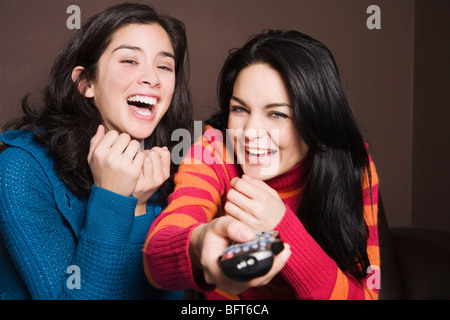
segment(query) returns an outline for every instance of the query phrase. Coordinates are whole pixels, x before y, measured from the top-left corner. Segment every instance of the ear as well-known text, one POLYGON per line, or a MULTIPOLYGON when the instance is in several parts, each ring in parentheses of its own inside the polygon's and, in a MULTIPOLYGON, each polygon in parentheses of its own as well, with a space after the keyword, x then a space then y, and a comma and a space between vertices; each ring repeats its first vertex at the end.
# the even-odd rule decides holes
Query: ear
MULTIPOLYGON (((84 79, 81 79, 78 84, 78 88, 79 92, 87 98, 93 98, 94 96, 94 86, 88 81, 84 79)), ((73 82, 76 83, 79 77, 84 70, 84 67, 80 66, 78 66, 73 69, 71 76, 73 82)))

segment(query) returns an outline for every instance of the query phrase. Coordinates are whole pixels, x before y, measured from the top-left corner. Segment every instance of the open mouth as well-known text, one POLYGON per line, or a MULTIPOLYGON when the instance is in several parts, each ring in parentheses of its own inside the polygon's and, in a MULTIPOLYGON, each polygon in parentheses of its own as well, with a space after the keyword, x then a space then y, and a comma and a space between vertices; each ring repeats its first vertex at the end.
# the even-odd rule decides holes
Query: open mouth
POLYGON ((246 153, 248 162, 251 164, 264 164, 268 162, 277 151, 276 150, 266 149, 245 148, 246 153))
POLYGON ((136 95, 128 98, 127 101, 128 105, 136 107, 134 110, 136 113, 144 117, 147 117, 151 115, 157 102, 157 98, 156 97, 152 97, 136 95))
POLYGON ((246 150, 249 154, 250 155, 258 157, 262 157, 269 156, 272 154, 273 150, 267 150, 257 149, 247 148, 246 150))

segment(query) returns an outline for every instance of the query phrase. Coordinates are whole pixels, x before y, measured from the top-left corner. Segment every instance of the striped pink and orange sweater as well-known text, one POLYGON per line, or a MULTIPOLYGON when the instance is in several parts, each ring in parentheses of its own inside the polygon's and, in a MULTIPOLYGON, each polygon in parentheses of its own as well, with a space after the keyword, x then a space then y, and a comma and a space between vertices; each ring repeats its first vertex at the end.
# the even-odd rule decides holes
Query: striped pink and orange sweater
MULTIPOLYGON (((175 191, 169 198, 169 205, 160 215, 150 229, 144 248, 144 265, 147 277, 155 287, 170 290, 193 288, 199 291, 204 291, 207 299, 378 299, 378 289, 364 281, 362 285, 352 276, 340 270, 334 260, 330 258, 307 232, 295 213, 301 200, 302 189, 298 185, 298 181, 305 164, 300 163, 288 172, 265 182, 276 190, 286 206, 284 217, 276 227, 283 242, 290 244, 292 253, 288 261, 280 273, 266 286, 250 289, 235 297, 218 290, 206 290, 194 281, 189 252, 190 234, 197 225, 207 223, 222 213, 231 179, 242 175, 240 164, 234 164, 232 155, 226 151, 222 132, 207 127, 203 136, 190 149, 179 168, 179 172, 175 176, 175 191)), ((371 159, 372 189, 372 201, 370 198, 368 182, 364 184, 365 219, 369 228, 369 236, 367 247, 369 258, 374 270, 379 270, 380 261, 379 254, 377 224, 377 212, 378 178, 374 165, 371 159)))

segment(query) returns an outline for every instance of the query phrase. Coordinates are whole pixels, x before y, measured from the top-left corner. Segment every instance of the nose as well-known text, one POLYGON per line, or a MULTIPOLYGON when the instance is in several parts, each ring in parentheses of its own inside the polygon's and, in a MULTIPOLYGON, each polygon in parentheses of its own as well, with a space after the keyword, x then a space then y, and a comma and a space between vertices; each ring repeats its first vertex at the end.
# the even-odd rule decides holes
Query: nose
POLYGON ((256 116, 255 115, 251 115, 248 119, 247 123, 246 123, 244 128, 244 132, 246 139, 250 140, 254 140, 262 138, 266 135, 266 130, 264 126, 264 121, 256 116))
POLYGON ((138 81, 139 84, 149 85, 151 87, 158 87, 162 84, 161 83, 157 70, 154 68, 146 68, 142 73, 139 78, 138 81))
POLYGON ((266 130, 262 128, 257 129, 255 128, 247 128, 244 133, 247 140, 257 140, 262 138, 266 136, 266 130))

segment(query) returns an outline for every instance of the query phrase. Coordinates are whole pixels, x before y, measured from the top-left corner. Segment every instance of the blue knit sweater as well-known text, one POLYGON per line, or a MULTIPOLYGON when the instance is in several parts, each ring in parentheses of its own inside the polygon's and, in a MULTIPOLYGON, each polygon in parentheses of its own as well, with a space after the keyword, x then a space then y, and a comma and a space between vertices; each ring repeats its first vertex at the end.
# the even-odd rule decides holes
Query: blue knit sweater
POLYGON ((53 161, 47 154, 47 150, 33 141, 33 133, 26 131, 10 131, 2 134, 0 138, 8 147, 0 156, 0 299, 178 299, 182 297, 182 292, 161 291, 150 286, 144 275, 142 259, 142 247, 151 224, 161 210, 160 206, 148 203, 146 215, 135 217, 134 212, 137 202, 137 198, 122 196, 101 188, 93 186, 88 200, 82 200, 73 195, 57 175, 53 168, 53 161))

